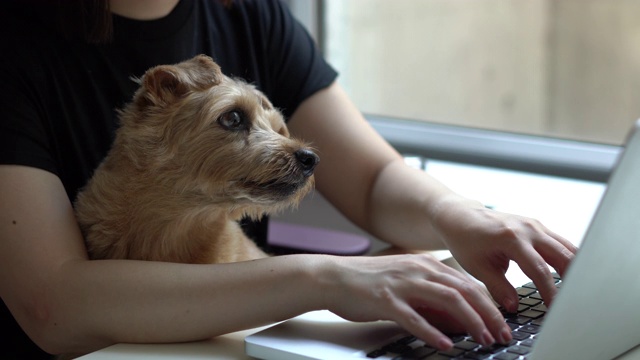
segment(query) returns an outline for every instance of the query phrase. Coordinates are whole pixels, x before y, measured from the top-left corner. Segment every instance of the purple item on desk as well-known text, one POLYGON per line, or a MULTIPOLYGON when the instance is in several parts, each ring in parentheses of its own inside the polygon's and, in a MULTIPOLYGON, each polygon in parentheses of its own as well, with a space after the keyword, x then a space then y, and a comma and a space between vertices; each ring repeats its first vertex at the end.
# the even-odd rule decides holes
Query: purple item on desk
POLYGON ((371 244, 368 238, 361 235, 340 231, 302 225, 284 223, 275 221, 270 221, 268 227, 268 245, 276 247, 290 249, 294 249, 304 252, 338 255, 361 255, 365 253, 369 250, 371 244))

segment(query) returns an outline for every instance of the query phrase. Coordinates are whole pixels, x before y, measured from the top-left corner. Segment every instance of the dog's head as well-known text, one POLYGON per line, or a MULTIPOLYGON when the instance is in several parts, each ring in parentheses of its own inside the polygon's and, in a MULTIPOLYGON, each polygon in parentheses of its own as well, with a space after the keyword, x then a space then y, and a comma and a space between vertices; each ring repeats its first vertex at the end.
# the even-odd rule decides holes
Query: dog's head
POLYGON ((206 56, 198 56, 190 60, 174 65, 163 65, 148 70, 140 80, 141 85, 130 104, 121 113, 121 125, 116 140, 127 149, 125 156, 129 157, 137 169, 152 177, 157 186, 168 191, 228 207, 235 217, 249 215, 255 217, 295 204, 313 187, 313 170, 320 159, 307 144, 290 137, 282 115, 263 94, 250 84, 223 75, 219 66, 206 56))

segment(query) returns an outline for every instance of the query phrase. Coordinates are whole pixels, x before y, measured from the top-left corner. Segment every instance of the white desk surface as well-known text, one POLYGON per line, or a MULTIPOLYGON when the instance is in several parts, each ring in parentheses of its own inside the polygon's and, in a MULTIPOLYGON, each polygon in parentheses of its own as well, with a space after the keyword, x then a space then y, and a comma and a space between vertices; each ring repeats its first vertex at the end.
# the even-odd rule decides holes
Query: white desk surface
MULTIPOLYGON (((96 352, 83 356, 78 360, 149 360, 153 359, 172 360, 209 360, 213 359, 220 360, 231 360, 254 359, 244 354, 244 338, 263 328, 258 328, 229 334, 207 341, 177 344, 154 344, 150 345, 138 344, 117 344, 96 352)), ((640 360, 640 345, 616 359, 619 360, 640 360)))
MULTIPOLYGON (((426 171, 446 184, 451 188, 465 196, 476 199, 499 211, 514 213, 538 219, 549 228, 578 245, 581 240, 605 188, 604 184, 598 183, 475 166, 436 161, 428 161, 426 171)), ((81 357, 82 360, 154 359, 250 359, 244 353, 244 338, 250 334, 264 328, 257 328, 228 334, 206 341, 175 344, 118 344, 81 357)), ((514 263, 507 273, 507 277, 515 287, 529 281, 514 263)), ((619 359, 640 359, 640 346, 635 348, 619 359)), ((448 252, 438 252, 437 256, 442 259, 449 257, 448 252)))
POLYGON ((190 343, 166 344, 117 344, 87 355, 77 358, 83 360, 127 360, 160 359, 191 360, 204 359, 209 360, 213 359, 222 360, 253 359, 245 354, 244 349, 244 338, 249 335, 262 329, 262 327, 228 334, 210 340, 190 343))

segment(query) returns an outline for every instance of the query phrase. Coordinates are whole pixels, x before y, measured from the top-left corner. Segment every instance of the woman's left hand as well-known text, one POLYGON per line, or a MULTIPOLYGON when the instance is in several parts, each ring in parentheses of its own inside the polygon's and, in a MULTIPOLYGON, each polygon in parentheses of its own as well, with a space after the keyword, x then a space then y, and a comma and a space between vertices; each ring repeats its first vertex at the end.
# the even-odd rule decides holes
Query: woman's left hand
POLYGON ((472 275, 484 283, 495 300, 511 312, 516 312, 519 299, 515 290, 507 280, 505 274, 511 260, 515 261, 537 287, 546 303, 550 305, 557 290, 549 266, 550 264, 562 277, 578 249, 568 240, 548 229, 537 220, 491 210, 478 203, 472 202, 454 195, 440 204, 434 218, 437 229, 443 241, 463 268, 472 275))

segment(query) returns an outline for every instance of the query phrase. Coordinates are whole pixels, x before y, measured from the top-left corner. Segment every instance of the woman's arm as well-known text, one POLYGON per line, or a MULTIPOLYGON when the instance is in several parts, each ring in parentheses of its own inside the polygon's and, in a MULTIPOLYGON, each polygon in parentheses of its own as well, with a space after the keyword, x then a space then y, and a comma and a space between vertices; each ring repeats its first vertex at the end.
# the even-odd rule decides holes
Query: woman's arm
POLYGON ((66 194, 58 177, 43 170, 21 166, 0 165, 0 295, 26 333, 44 350, 53 353, 85 353, 116 343, 151 343, 193 341, 286 319, 310 310, 328 309, 348 319, 359 321, 393 320, 427 342, 443 349, 450 347, 451 341, 419 315, 421 310, 432 309, 453 315, 455 323, 485 344, 504 339, 506 329, 498 312, 478 286, 467 278, 427 255, 410 255, 391 257, 338 257, 318 255, 294 255, 230 264, 197 265, 123 260, 88 260, 83 241, 66 194))
POLYGON ((322 194, 354 223, 379 238, 402 248, 427 250, 444 249, 445 245, 436 232, 425 213, 430 214, 440 196, 451 193, 445 186, 422 172, 404 166, 403 158, 369 125, 338 84, 334 83, 329 88, 322 90, 304 102, 293 115, 288 125, 293 135, 308 141, 318 150, 320 162, 315 171, 316 187, 322 194))
POLYGON ((478 202, 461 197, 424 172, 413 169, 405 165, 401 156, 384 141, 369 125, 338 84, 334 84, 317 93, 302 104, 289 121, 289 127, 293 135, 311 142, 318 149, 321 160, 316 171, 317 189, 353 222, 382 240, 407 249, 426 249, 449 248, 463 267, 473 275, 485 283, 496 300, 514 311, 519 297, 504 276, 510 260, 516 261, 527 275, 536 283, 545 299, 550 303, 556 291, 547 263, 563 274, 577 249, 568 241, 550 231, 536 221, 527 218, 496 212, 485 208, 478 202))
POLYGON ((314 299, 314 262, 301 258, 277 259, 227 265, 209 265, 205 266, 121 260, 88 261, 84 244, 63 186, 55 175, 38 169, 16 166, 0 166, 0 294, 16 319, 35 342, 48 352, 90 351, 117 342, 174 342, 200 339, 284 319, 322 306, 314 299))

